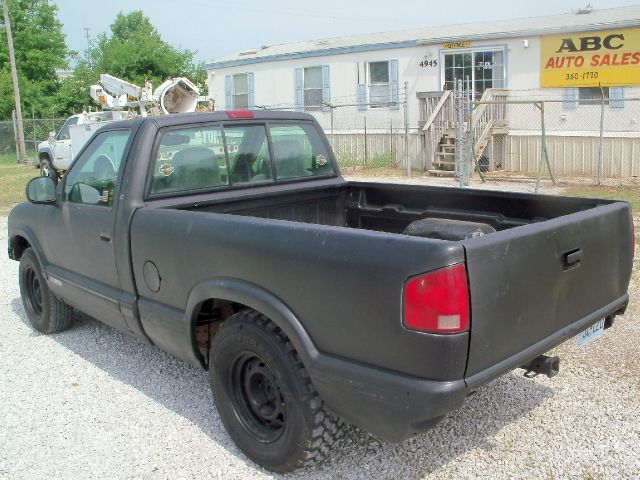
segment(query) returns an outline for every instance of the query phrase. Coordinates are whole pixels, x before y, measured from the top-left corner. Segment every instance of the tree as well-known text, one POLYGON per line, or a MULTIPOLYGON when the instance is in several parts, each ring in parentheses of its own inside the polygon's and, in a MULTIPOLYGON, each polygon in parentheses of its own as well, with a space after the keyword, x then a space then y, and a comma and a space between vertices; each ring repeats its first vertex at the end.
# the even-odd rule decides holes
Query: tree
POLYGON ((185 76, 202 85, 206 76, 204 70, 194 64, 194 58, 195 52, 175 47, 164 41, 159 33, 142 11, 134 11, 127 14, 119 13, 111 26, 111 35, 101 34, 90 50, 90 61, 86 62, 89 66, 88 70, 93 71, 95 75, 93 82, 97 81, 99 73, 108 73, 139 85, 144 85, 145 80, 152 80, 155 86, 170 77, 185 76))
MULTIPOLYGON (((56 70, 68 68, 68 60, 73 53, 68 50, 62 30, 62 25, 57 16, 58 7, 48 0, 7 0, 10 13, 18 75, 21 88, 23 108, 26 114, 33 112, 38 116, 48 116, 56 113, 55 96, 61 85, 56 70)), ((9 58, 4 21, 0 18, 0 119, 10 119, 13 108, 12 99, 13 92, 12 87, 3 81, 10 76, 9 58)))

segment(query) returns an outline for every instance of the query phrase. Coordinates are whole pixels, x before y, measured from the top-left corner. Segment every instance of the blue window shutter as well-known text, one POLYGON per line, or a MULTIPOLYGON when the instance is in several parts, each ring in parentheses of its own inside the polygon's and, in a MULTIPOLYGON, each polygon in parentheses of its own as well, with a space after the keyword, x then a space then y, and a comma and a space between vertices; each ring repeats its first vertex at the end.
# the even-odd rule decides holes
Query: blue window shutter
POLYGON ((248 95, 248 109, 255 109, 255 105, 254 84, 254 74, 252 73, 247 73, 248 95))
POLYGON ((364 84, 358 84, 357 89, 357 98, 358 110, 366 110, 367 108, 367 86, 364 84))
POLYGON ((230 75, 226 75, 225 78, 225 109, 229 110, 234 108, 233 107, 232 86, 232 76, 230 75))
MULTIPOLYGON (((322 65, 322 82, 323 87, 322 96, 323 102, 330 102, 331 98, 330 91, 330 69, 329 65, 322 65)), ((331 109, 326 105, 323 106, 323 111, 328 111, 331 109)))
POLYGON ((577 100, 578 100, 578 88, 563 88, 563 109, 576 109, 578 104, 577 100))
POLYGON ((612 108, 624 108, 624 87, 609 87, 609 106, 612 108))
POLYGON ((389 63, 389 107, 392 109, 399 109, 399 81, 398 60, 390 60, 389 63))
POLYGON ((295 68, 295 108, 298 112, 303 110, 303 87, 302 68, 295 68))

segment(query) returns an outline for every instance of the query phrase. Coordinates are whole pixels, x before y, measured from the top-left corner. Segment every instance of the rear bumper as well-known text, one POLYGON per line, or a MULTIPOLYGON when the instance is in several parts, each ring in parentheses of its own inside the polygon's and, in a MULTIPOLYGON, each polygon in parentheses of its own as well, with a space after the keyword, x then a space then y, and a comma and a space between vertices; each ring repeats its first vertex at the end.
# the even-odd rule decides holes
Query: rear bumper
POLYGON ((470 377, 453 381, 435 381, 406 376, 396 372, 380 369, 324 354, 320 354, 311 360, 308 370, 315 387, 326 404, 336 413, 349 422, 385 440, 399 441, 435 426, 445 414, 462 406, 467 395, 480 386, 499 376, 524 364, 577 334, 600 319, 624 312, 628 299, 628 293, 599 310, 569 325, 520 352, 470 377))
POLYGON ((313 362, 308 371, 316 389, 326 404, 336 413, 347 421, 383 439, 391 441, 400 441, 415 433, 421 432, 433 426, 447 413, 461 406, 467 393, 466 385, 463 379, 452 381, 435 381, 406 376, 395 372, 375 368, 320 354, 313 362))
POLYGON ((515 369, 573 337, 598 321, 612 315, 624 313, 629 298, 628 294, 626 294, 600 309, 559 330, 518 353, 494 365, 471 376, 466 377, 467 386, 472 390, 509 371, 515 369))

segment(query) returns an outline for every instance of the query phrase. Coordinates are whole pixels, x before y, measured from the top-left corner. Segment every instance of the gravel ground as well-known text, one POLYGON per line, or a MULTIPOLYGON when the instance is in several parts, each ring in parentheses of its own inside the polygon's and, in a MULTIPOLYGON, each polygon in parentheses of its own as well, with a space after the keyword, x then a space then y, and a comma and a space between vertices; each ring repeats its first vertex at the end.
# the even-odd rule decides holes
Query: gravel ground
MULTIPOLYGON (((19 297, 17 277, 18 264, 0 256, 0 287, 3 291, 0 321, 0 478, 274 478, 271 474, 248 461, 230 441, 213 406, 206 373, 93 320, 81 317, 71 330, 54 336, 42 336, 29 326, 19 297)), ((555 378, 525 379, 520 372, 508 374, 481 389, 434 430, 400 444, 383 443, 352 427, 328 459, 319 465, 286 478, 526 478, 545 479, 640 478, 640 375, 638 365, 640 329, 640 276, 636 268, 631 290, 632 302, 628 311, 603 338, 579 350, 570 342, 556 350, 562 359, 561 373, 555 378)), ((6 242, 6 218, 0 218, 0 242, 6 242)))

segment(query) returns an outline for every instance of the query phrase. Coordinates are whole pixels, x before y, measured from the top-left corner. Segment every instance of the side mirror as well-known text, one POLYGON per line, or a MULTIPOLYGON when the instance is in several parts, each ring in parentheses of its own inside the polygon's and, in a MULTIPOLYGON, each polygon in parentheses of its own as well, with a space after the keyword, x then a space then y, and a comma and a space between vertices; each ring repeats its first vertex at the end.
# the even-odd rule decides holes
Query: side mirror
POLYGON ((56 140, 56 133, 55 131, 51 131, 48 136, 48 140, 50 143, 54 143, 56 140))
POLYGON ((35 177, 29 181, 26 187, 26 197, 30 202, 38 204, 56 204, 56 188, 54 180, 49 177, 42 176, 40 177, 35 177))

